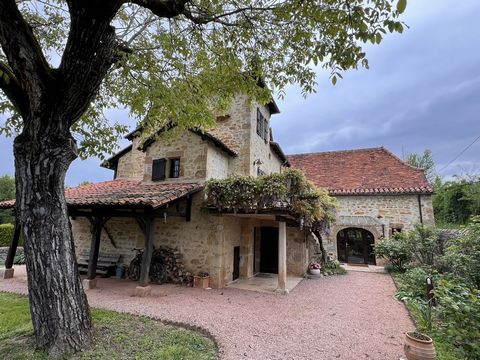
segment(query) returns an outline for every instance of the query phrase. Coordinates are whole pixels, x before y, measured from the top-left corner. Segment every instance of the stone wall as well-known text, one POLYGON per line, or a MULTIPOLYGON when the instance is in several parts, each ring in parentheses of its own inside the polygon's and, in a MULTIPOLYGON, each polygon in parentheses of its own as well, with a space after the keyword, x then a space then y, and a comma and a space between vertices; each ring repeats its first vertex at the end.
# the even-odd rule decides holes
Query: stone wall
POLYGON ((191 132, 185 132, 173 138, 163 138, 161 137, 146 149, 146 153, 144 167, 144 175, 143 180, 147 182, 151 181, 152 173, 152 164, 154 159, 169 158, 180 158, 180 178, 168 178, 169 174, 169 165, 167 162, 166 173, 169 182, 196 181, 204 180, 207 172, 206 168, 208 143, 199 136, 191 132))
MULTIPOLYGON (((373 218, 379 225, 353 226, 346 224, 334 224, 331 229, 331 234, 324 241, 324 245, 327 251, 332 253, 337 257, 337 246, 336 241, 338 232, 343 229, 350 227, 364 228, 372 233, 376 241, 383 239, 390 239, 392 235, 392 228, 400 228, 404 231, 412 230, 415 224, 420 222, 418 195, 398 195, 382 196, 338 196, 339 209, 337 211, 337 218, 341 216, 367 216, 373 218)), ((423 224, 434 225, 434 221, 432 200, 430 195, 421 195, 423 224)), ((383 262, 379 259, 377 259, 377 265, 383 262)))
POLYGON ((218 179, 222 179, 226 178, 229 174, 229 155, 217 147, 213 145, 209 144, 207 151, 206 179, 210 179, 213 178, 218 179))
POLYGON ((126 154, 119 158, 117 168, 116 177, 120 179, 122 178, 125 179, 135 178, 139 179, 143 178, 145 157, 145 152, 138 150, 139 138, 135 138, 132 143, 132 149, 126 154))

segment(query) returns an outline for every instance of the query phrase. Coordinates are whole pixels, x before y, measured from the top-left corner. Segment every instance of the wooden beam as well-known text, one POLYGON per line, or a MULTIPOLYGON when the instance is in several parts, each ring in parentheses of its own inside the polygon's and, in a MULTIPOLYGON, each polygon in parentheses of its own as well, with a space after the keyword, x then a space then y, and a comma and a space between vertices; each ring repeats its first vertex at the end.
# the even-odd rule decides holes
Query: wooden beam
POLYGON ((192 205, 192 196, 188 196, 186 200, 186 221, 189 222, 191 221, 192 205))
POLYGON ((149 273, 153 251, 153 246, 155 235, 155 218, 150 216, 146 218, 145 246, 142 258, 140 277, 139 282, 142 287, 148 286, 149 282, 149 273))
POLYGON ((92 233, 90 252, 88 267, 87 274, 87 279, 91 280, 95 279, 96 275, 96 271, 98 259, 101 236, 103 226, 104 222, 104 218, 100 217, 96 217, 91 220, 93 226, 92 233))
POLYGON ((5 267, 6 269, 10 269, 12 268, 18 245, 19 239, 21 233, 21 229, 20 222, 16 220, 13 234, 11 243, 8 251, 7 256, 5 263, 5 267))

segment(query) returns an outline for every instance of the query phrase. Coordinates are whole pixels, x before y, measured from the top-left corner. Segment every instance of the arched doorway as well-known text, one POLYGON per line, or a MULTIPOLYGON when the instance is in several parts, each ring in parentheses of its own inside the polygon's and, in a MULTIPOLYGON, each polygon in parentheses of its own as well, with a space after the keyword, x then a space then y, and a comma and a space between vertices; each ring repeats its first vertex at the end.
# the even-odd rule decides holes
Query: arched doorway
POLYGON ((344 229, 338 232, 337 237, 337 248, 338 260, 341 262, 356 264, 370 264, 375 265, 375 257, 373 253, 374 236, 371 232, 361 228, 352 228, 354 227, 344 229))

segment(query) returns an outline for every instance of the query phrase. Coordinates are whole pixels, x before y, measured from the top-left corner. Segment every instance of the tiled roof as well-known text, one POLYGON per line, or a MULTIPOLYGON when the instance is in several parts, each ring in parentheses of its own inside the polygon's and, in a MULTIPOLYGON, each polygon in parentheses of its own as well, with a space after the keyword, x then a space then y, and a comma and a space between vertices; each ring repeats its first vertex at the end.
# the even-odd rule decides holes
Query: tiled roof
MULTIPOLYGON (((69 188, 65 190, 65 194, 68 207, 75 207, 104 206, 117 207, 150 207, 154 209, 167 204, 177 199, 199 191, 204 187, 200 184, 196 183, 144 183, 139 180, 130 180, 119 179, 115 180, 84 185, 74 188, 69 188)), ((0 202, 0 208, 10 208, 14 206, 15 200, 0 202)))
POLYGON ((316 186, 328 189, 331 195, 368 195, 391 194, 432 194, 432 189, 425 176, 424 170, 412 166, 407 164, 385 148, 376 148, 362 149, 293 155, 287 156, 292 167, 301 169, 316 186))

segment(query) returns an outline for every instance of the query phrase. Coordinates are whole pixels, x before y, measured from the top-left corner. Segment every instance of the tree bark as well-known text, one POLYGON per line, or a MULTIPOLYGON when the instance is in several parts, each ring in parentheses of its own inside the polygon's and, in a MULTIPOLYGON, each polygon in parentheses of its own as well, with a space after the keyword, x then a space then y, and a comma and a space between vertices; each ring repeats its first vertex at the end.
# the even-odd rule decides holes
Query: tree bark
MULTIPOLYGON (((61 137, 53 135, 47 135, 31 138, 25 132, 16 138, 14 146, 17 194, 17 212, 25 233, 25 249, 30 306, 35 338, 38 348, 47 349, 51 356, 57 357, 85 349, 91 343, 92 325, 87 299, 82 287, 76 263, 73 238, 64 193, 64 181, 67 169, 76 156, 76 146, 70 135, 61 137)), ((42 134, 51 134, 50 130, 42 134)))

